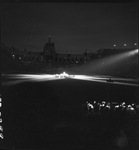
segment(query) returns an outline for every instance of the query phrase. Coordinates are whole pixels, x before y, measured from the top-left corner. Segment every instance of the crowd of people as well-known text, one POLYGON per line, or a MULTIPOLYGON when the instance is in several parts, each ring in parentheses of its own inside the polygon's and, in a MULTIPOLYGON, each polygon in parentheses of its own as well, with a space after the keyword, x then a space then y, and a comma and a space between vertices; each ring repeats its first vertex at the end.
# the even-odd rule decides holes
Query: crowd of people
MULTIPOLYGON (((131 103, 131 104, 124 102, 109 102, 103 101, 99 102, 95 101, 90 102, 86 101, 84 105, 84 110, 86 118, 88 118, 90 124, 92 125, 97 124, 97 126, 96 128, 98 133, 98 128, 101 135, 101 136, 106 133, 107 134, 111 133, 110 134, 111 139, 106 140, 106 138, 102 139, 106 142, 107 141, 109 141, 109 145, 110 143, 114 149, 129 149, 127 150, 134 149, 138 149, 138 145, 139 147, 137 140, 139 136, 139 130, 138 126, 139 122, 139 105, 135 103, 131 103)), ((93 128, 90 129, 93 130, 93 128)), ((100 142, 101 144, 101 139, 100 142)))
POLYGON ((106 112, 122 113, 123 112, 131 114, 137 114, 135 113, 139 112, 139 105, 135 104, 137 103, 128 104, 125 102, 107 102, 103 101, 101 102, 93 101, 93 103, 86 101, 86 106, 88 114, 98 114, 106 112))

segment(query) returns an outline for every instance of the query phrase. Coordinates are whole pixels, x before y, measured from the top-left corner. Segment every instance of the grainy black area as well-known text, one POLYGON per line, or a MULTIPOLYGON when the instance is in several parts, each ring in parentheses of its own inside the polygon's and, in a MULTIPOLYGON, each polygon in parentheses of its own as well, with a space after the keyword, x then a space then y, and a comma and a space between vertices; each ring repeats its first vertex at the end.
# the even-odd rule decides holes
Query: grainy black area
POLYGON ((137 98, 137 93, 138 87, 119 85, 110 84, 106 83, 101 83, 85 81, 70 79, 53 81, 41 82, 28 82, 15 85, 7 87, 3 87, 2 93, 3 99, 3 121, 5 140, 7 147, 23 148, 40 149, 46 148, 47 149, 53 149, 57 150, 62 149, 92 149, 96 150, 101 149, 115 149, 114 139, 121 127, 126 129, 131 140, 129 148, 132 149, 139 149, 137 140, 139 136, 139 132, 138 129, 132 121, 128 120, 124 120, 122 117, 118 120, 113 120, 110 118, 95 116, 88 117, 84 115, 82 109, 82 105, 87 101, 117 101, 124 101, 128 103, 134 102, 138 103, 137 98), (133 132, 132 126, 136 131, 133 132))

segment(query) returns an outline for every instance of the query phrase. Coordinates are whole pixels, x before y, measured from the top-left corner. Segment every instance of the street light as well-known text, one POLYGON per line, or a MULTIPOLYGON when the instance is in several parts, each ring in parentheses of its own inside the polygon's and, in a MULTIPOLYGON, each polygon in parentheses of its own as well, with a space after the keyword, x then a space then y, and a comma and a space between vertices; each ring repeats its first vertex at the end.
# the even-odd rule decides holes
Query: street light
POLYGON ((127 44, 124 44, 124 46, 127 46, 127 44))

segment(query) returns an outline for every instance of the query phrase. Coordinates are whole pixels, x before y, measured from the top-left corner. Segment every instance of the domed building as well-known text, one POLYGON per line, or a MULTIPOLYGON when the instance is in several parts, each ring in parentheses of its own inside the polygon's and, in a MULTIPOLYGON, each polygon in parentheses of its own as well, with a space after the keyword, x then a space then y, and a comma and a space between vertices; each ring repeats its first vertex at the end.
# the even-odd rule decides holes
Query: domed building
POLYGON ((78 63, 85 62, 90 59, 88 58, 90 57, 88 52, 86 49, 85 52, 80 54, 72 53, 57 53, 55 49, 55 45, 54 42, 51 41, 51 37, 49 35, 48 42, 44 45, 43 50, 43 54, 42 52, 43 58, 43 62, 50 63, 60 63, 65 64, 63 63, 73 64, 78 63))
POLYGON ((51 40, 50 35, 48 41, 44 46, 43 51, 43 60, 46 62, 54 62, 55 60, 56 55, 55 46, 54 44, 51 40))

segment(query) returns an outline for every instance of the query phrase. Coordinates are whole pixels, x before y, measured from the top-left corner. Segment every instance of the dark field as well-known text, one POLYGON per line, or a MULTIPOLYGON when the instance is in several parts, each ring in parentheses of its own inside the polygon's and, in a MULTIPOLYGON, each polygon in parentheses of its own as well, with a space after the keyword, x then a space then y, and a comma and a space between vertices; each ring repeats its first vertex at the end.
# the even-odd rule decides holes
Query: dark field
POLYGON ((139 124, 137 119, 138 117, 136 113, 132 118, 123 116, 118 116, 115 120, 113 117, 99 116, 87 116, 83 108, 83 104, 87 101, 93 102, 94 101, 107 101, 111 102, 114 101, 132 103, 139 103, 138 98, 138 87, 121 85, 117 85, 108 83, 104 83, 85 81, 70 79, 66 79, 64 80, 41 82, 26 82, 19 84, 11 86, 4 86, 2 91, 3 99, 3 105, 2 109, 4 132, 4 145, 9 148, 13 147, 16 149, 28 149, 26 148, 35 149, 52 149, 56 150, 77 149, 82 150, 88 149, 95 150, 104 149, 109 149, 114 150, 118 148, 115 145, 115 140, 119 133, 120 129, 124 129, 129 139, 128 149, 139 149, 138 138, 139 140, 139 124))

